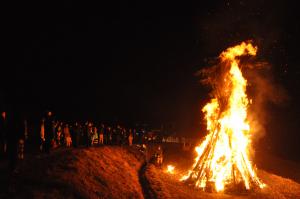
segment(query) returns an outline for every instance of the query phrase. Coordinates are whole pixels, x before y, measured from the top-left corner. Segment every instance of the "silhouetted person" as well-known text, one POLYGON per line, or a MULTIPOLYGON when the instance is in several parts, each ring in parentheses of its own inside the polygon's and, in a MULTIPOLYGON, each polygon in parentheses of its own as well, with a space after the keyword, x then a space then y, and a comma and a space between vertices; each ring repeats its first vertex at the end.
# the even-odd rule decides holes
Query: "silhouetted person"
POLYGON ((121 137, 121 128, 118 124, 117 126, 116 131, 116 143, 117 145, 121 145, 121 140, 122 142, 121 137))
POLYGON ((98 132, 99 132, 98 137, 98 144, 103 144, 104 142, 104 128, 105 130, 104 124, 101 124, 101 126, 98 132))
POLYGON ((0 121, 0 154, 1 156, 6 154, 7 148, 7 122, 6 113, 4 110, 1 114, 0 121))
POLYGON ((80 136, 80 128, 77 122, 76 122, 74 126, 71 131, 72 141, 74 147, 77 148, 79 144, 80 136))
POLYGON ((143 130, 141 129, 139 129, 138 132, 138 142, 139 144, 143 144, 144 142, 143 138, 144 138, 143 130))
POLYGON ((61 142, 62 133, 62 129, 63 123, 62 122, 58 122, 56 129, 56 138, 57 144, 59 147, 62 143, 61 142))
POLYGON ((128 142, 129 146, 132 146, 133 140, 133 136, 131 128, 129 131, 128 142))
POLYGON ((88 124, 88 128, 87 126, 88 130, 88 145, 89 147, 92 146, 93 142, 94 133, 93 129, 93 125, 90 121, 88 124))
POLYGON ((104 144, 108 144, 108 139, 109 139, 108 135, 107 128, 103 123, 103 128, 104 140, 104 144))
POLYGON ((41 152, 44 151, 45 145, 45 128, 44 123, 45 119, 43 118, 40 125, 40 150, 41 152))
POLYGON ((51 148, 56 148, 56 139, 55 141, 56 135, 56 127, 58 123, 53 120, 52 121, 52 133, 51 138, 52 136, 51 143, 51 148))
POLYGON ((85 140, 84 135, 84 125, 83 125, 79 123, 79 130, 80 134, 79 145, 84 145, 85 141, 83 140, 85 140))
POLYGON ((107 137, 107 144, 110 144, 111 146, 113 138, 112 134, 112 130, 111 127, 107 127, 105 133, 106 131, 107 137))
POLYGON ((50 152, 51 144, 52 139, 54 139, 53 134, 53 126, 52 128, 53 122, 53 118, 51 110, 50 112, 49 110, 46 114, 45 120, 44 123, 45 133, 44 131, 45 140, 45 144, 44 149, 46 153, 49 153, 50 152))
POLYGON ((123 126, 123 128, 121 128, 121 143, 122 145, 126 145, 127 141, 126 130, 123 126))
POLYGON ((91 122, 87 122, 84 130, 85 130, 84 134, 85 140, 85 145, 88 147, 90 147, 92 143, 93 133, 92 123, 91 122))
POLYGON ((111 130, 112 138, 112 143, 113 145, 117 144, 117 132, 116 128, 112 128, 111 130))
POLYGON ((18 133, 18 159, 19 159, 23 160, 24 158, 25 147, 25 143, 27 135, 27 122, 25 118, 23 117, 21 117, 21 121, 17 121, 20 122, 21 122, 20 127, 18 130, 17 135, 18 133))

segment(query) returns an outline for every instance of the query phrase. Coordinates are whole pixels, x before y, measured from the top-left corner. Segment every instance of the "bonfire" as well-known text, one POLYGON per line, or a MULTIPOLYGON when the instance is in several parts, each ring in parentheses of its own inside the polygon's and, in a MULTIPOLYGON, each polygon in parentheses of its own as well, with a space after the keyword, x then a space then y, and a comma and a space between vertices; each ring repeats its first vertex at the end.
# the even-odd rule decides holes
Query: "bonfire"
POLYGON ((186 182, 204 190, 217 191, 232 190, 232 188, 246 190, 253 188, 262 188, 266 185, 258 178, 250 156, 252 135, 249 123, 247 120, 247 111, 252 102, 246 95, 247 81, 242 74, 241 65, 241 58, 249 59, 257 54, 257 47, 253 46, 251 42, 242 42, 241 44, 227 49, 220 54, 218 64, 210 68, 202 70, 202 73, 206 78, 202 81, 209 84, 212 88, 212 98, 202 109, 205 115, 208 133, 204 140, 196 149, 198 155, 195 160, 193 167, 182 179, 186 182))

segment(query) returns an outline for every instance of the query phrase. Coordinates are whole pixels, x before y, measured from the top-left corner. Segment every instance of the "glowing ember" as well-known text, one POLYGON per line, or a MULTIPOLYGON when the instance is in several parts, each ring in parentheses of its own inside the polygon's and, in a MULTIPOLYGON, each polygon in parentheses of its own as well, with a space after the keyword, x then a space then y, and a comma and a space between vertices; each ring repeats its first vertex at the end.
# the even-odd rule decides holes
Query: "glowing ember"
POLYGON ((229 48, 219 56, 220 60, 217 71, 221 74, 214 81, 211 77, 209 82, 213 88, 213 98, 206 104, 202 110, 205 114, 207 125, 208 134, 205 139, 196 149, 198 155, 191 171, 181 179, 198 187, 207 189, 211 188, 217 191, 222 191, 233 185, 243 185, 244 188, 249 189, 254 186, 262 188, 265 186, 257 176, 252 166, 249 155, 251 140, 251 133, 249 124, 247 121, 247 111, 249 103, 246 92, 247 81, 243 76, 241 71, 239 58, 242 56, 255 56, 258 49, 250 43, 243 42, 239 45, 229 48))
POLYGON ((174 174, 174 171, 175 167, 171 165, 168 165, 167 168, 166 172, 172 174, 174 174))

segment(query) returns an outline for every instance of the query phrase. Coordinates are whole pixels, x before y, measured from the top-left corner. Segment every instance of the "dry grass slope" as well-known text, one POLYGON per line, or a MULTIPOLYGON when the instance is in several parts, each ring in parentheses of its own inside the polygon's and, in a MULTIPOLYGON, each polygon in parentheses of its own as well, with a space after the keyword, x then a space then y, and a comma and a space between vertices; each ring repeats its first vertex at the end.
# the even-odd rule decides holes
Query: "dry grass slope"
POLYGON ((25 162, 20 173, 17 177, 16 182, 17 191, 13 198, 103 198, 143 198, 142 189, 139 182, 138 171, 142 163, 143 157, 138 151, 129 148, 115 147, 101 147, 99 148, 65 150, 57 151, 49 156, 42 157, 38 159, 32 158, 25 162))

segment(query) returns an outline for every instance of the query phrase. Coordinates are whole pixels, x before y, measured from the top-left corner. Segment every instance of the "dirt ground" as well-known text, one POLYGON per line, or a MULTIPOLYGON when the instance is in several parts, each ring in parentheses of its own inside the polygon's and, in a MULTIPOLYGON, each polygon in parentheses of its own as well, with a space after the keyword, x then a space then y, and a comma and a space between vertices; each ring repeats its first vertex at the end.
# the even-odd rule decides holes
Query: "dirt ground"
POLYGON ((267 199, 276 198, 283 199, 288 198, 293 199, 300 198, 300 180, 299 176, 300 168, 300 164, 278 158, 269 154, 262 154, 258 153, 256 154, 257 158, 258 175, 267 186, 266 188, 262 189, 253 190, 246 193, 233 194, 215 193, 209 193, 195 189, 179 181, 179 180, 191 166, 193 162, 193 157, 197 156, 191 152, 185 152, 178 149, 176 150, 174 146, 170 146, 166 148, 165 161, 162 169, 156 167, 151 165, 147 168, 146 173, 147 178, 152 186, 157 198, 269 198, 267 199), (170 174, 165 171, 168 164, 175 165, 175 174, 170 174), (174 151, 178 151, 175 154, 174 151))
POLYGON ((267 187, 261 190, 253 190, 246 193, 233 194, 217 193, 208 193, 187 185, 179 181, 180 177, 192 166, 195 155, 192 151, 184 151, 179 147, 175 145, 163 145, 164 153, 164 163, 161 169, 146 161, 144 157, 150 157, 156 146, 148 146, 148 155, 143 154, 137 147, 125 147, 109 146, 74 149, 60 149, 56 150, 49 155, 27 155, 24 161, 20 162, 19 167, 19 172, 10 176, 5 170, 7 162, 0 160, 0 181, 2 189, 0 191, 0 198, 33 198, 37 199, 58 198, 71 198, 69 199, 85 198, 184 198, 264 198, 268 199, 275 198, 283 199, 288 198, 295 199, 300 197, 300 164, 286 160, 281 159, 266 153, 257 153, 255 162, 258 168, 258 175, 267 186, 267 187), (170 164, 175 165, 175 174, 170 174, 166 172, 166 167, 170 164))

